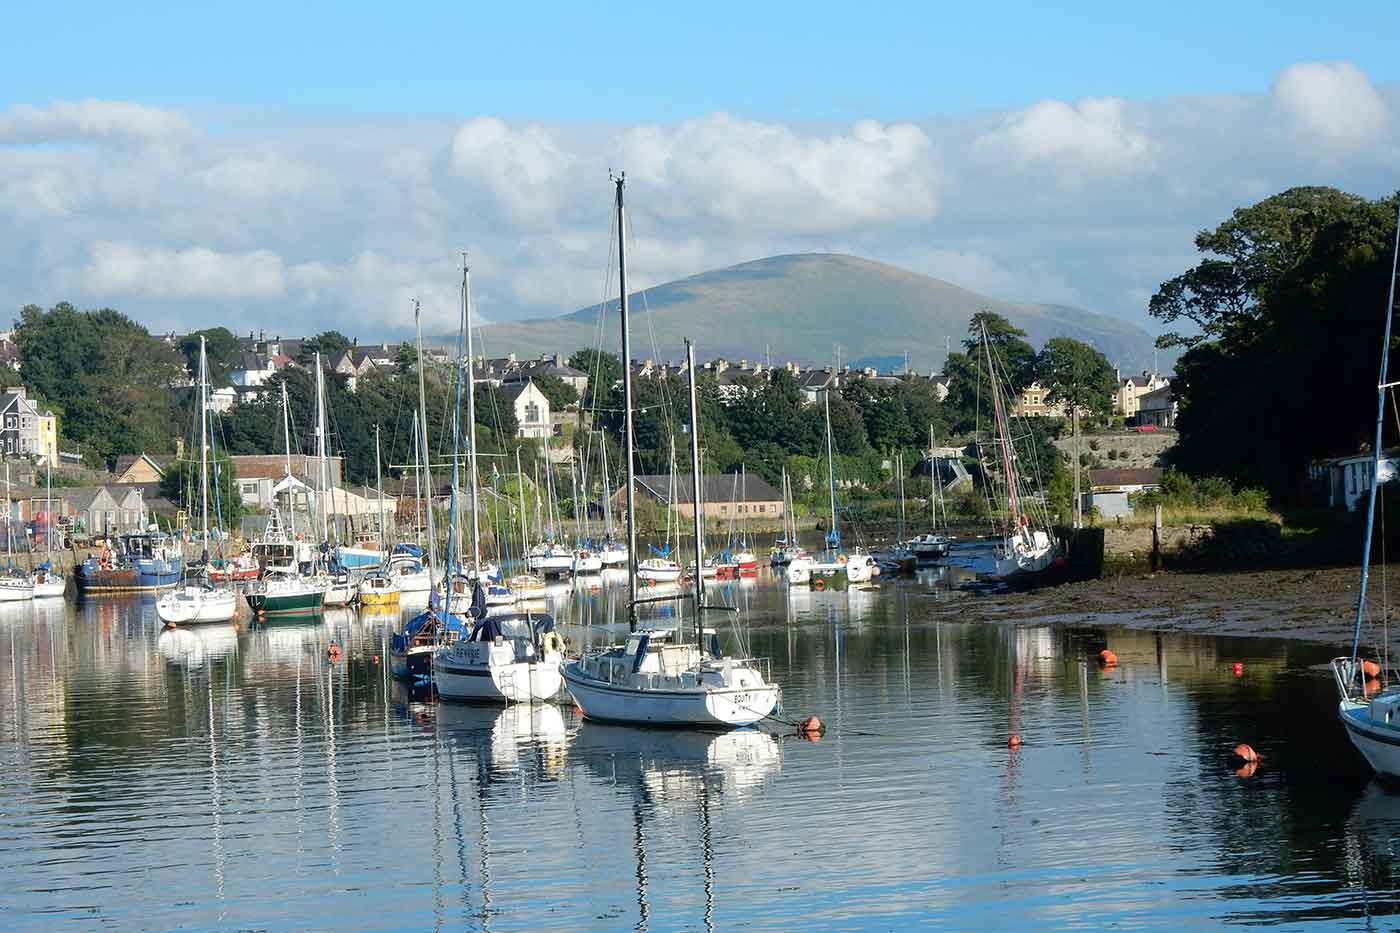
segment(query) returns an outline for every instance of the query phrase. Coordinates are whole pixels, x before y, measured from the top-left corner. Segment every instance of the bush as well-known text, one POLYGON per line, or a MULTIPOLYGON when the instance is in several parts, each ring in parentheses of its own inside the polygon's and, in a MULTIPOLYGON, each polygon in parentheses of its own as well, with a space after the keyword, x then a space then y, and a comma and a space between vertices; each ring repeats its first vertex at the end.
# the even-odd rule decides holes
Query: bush
POLYGON ((1096 439, 1090 439, 1089 444, 1090 450, 1094 451, 1098 451, 1100 448, 1100 442, 1096 439))
POLYGON ((1217 476, 1194 478, 1175 468, 1169 468, 1163 475, 1160 489, 1134 494, 1131 498, 1135 508, 1139 505, 1149 507, 1160 505, 1166 508, 1191 509, 1226 509, 1248 512, 1262 512, 1268 509, 1268 496, 1266 491, 1258 488, 1243 488, 1237 491, 1228 480, 1217 476))

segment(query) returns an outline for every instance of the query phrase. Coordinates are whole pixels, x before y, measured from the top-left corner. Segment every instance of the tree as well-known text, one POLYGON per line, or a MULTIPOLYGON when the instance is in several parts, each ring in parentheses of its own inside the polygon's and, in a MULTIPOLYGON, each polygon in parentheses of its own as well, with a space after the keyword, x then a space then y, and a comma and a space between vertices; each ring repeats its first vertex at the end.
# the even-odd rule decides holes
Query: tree
MULTIPOLYGON (((210 487, 208 499, 211 526, 230 531, 236 527, 243 510, 234 464, 227 454, 220 453, 212 457, 207 464, 210 487)), ((200 487, 200 464, 195 445, 194 459, 182 458, 171 462, 164 472, 160 486, 161 495, 186 510, 193 526, 198 527, 202 520, 203 497, 200 487)))
POLYGON ((568 365, 587 374, 588 380, 583 401, 584 407, 590 410, 595 410, 600 401, 607 399, 613 386, 621 381, 623 375, 622 364, 616 355, 589 348, 580 348, 569 358, 568 365))
POLYGON ((1072 338, 1058 337, 1048 341, 1037 356, 1036 367, 1040 384, 1048 389, 1047 400, 1052 403, 1062 403, 1106 418, 1111 413, 1113 396, 1117 385, 1116 372, 1105 356, 1094 347, 1072 338))
POLYGON ((1036 356, 1034 348, 1025 339, 1026 333, 995 312, 983 310, 975 313, 969 321, 969 337, 963 341, 964 346, 977 365, 985 367, 983 346, 984 338, 991 351, 996 367, 1003 372, 1012 389, 1018 391, 1025 388, 1034 380, 1036 356))
POLYGON ((329 330, 303 341, 296 358, 298 362, 305 366, 313 364, 317 351, 321 354, 324 364, 328 364, 330 360, 352 346, 351 340, 337 330, 329 330))
POLYGON ((550 403, 551 411, 561 412, 578 401, 579 397, 577 390, 570 384, 555 376, 545 375, 532 376, 533 383, 545 396, 550 403))
POLYGON ((400 375, 407 375, 415 372, 418 361, 418 355, 415 347, 407 342, 400 345, 395 361, 395 372, 400 375))
POLYGON ((230 372, 237 364, 241 353, 241 345, 237 337, 224 327, 217 327, 194 331, 182 339, 179 349, 186 361, 187 368, 192 377, 197 376, 201 335, 205 340, 206 356, 211 384, 216 387, 231 385, 230 372))
MULTIPOLYGON (((1324 187, 1288 190, 1235 213, 1217 229, 1196 236, 1197 247, 1210 255, 1190 271, 1166 282, 1150 302, 1151 314, 1167 323, 1188 319, 1201 330, 1201 336, 1167 335, 1164 340, 1190 346, 1177 363, 1172 389, 1179 403, 1179 438, 1171 463, 1194 476, 1218 475, 1239 486, 1265 485, 1276 498, 1297 496, 1308 460, 1359 450, 1373 431, 1381 310, 1388 289, 1395 224, 1395 198, 1370 201, 1324 187), (1279 390, 1282 373, 1297 391, 1279 390)), ((1394 440, 1393 425, 1387 424, 1387 444, 1394 440)))

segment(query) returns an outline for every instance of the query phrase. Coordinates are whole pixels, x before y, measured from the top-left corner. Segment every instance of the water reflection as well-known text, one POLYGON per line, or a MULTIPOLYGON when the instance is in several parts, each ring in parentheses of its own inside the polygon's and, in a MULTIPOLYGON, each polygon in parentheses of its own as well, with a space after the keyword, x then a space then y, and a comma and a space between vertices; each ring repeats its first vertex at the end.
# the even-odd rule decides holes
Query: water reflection
MULTIPOLYGON (((789 591, 765 577, 714 586, 712 599, 747 611, 717 624, 726 637, 741 633, 784 686, 786 715, 820 714, 831 730, 815 744, 752 730, 721 734, 640 730, 579 721, 569 704, 503 708, 440 704, 391 680, 383 663, 385 637, 413 607, 371 615, 340 611, 306 623, 161 629, 149 599, 107 599, 0 611, 0 810, 8 817, 0 852, 9 927, 75 920, 133 926, 197 926, 563 928, 897 927, 921 921, 952 927, 1166 926, 1395 916, 1400 807, 1370 777, 1332 721, 1332 684, 1316 668, 1329 649, 1280 642, 1169 635, 1089 625, 1024 626, 956 623, 929 609, 962 597, 931 575, 858 591, 789 591), (1233 774, 1224 751, 1244 739, 1267 756, 1250 779, 1233 774), (166 874, 179 865, 180 902, 142 880, 166 874), (1120 657, 1113 669, 1096 662, 1105 646, 1120 657)), ((571 586, 547 600, 575 643, 616 638, 627 622, 617 587, 571 586)), ((658 603, 653 620, 690 624, 689 607, 658 603)))

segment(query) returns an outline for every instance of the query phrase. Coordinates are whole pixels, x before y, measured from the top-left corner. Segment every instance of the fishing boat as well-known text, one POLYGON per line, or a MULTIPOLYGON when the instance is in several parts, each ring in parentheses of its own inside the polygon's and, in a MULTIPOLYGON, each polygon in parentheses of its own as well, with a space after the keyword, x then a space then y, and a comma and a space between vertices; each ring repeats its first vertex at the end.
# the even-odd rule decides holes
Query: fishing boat
POLYGON ((110 542, 105 543, 98 554, 91 554, 75 568, 75 580, 79 592, 94 593, 156 591, 176 586, 182 578, 183 560, 178 547, 162 532, 150 530, 142 532, 132 532, 119 537, 115 549, 110 542))
POLYGON ((359 604, 364 607, 398 607, 400 599, 400 592, 393 578, 383 571, 371 571, 358 584, 356 597, 359 604))
MULTIPOLYGON (((984 327, 981 342, 993 409, 994 444, 999 471, 983 470, 990 478, 994 494, 1004 506, 1001 540, 994 553, 995 563, 991 578, 1025 584, 1063 561, 1059 545, 1049 532, 1049 516, 1042 497, 1032 496, 1029 484, 1031 478, 1023 474, 1019 466, 1020 459, 1014 448, 1006 399, 1009 391, 984 327)), ((979 443, 979 458, 983 446, 979 443)))
POLYGON ((261 568, 251 552, 245 552, 232 558, 223 560, 213 559, 208 565, 207 575, 211 581, 218 583, 229 583, 255 580, 261 575, 261 568))
POLYGON ((326 591, 324 585, 315 579, 281 572, 274 572, 265 575, 245 591, 245 598, 251 610, 260 618, 319 615, 323 610, 326 591))
MULTIPOLYGON (((1400 778, 1400 688, 1390 684, 1391 672, 1375 661, 1361 659, 1360 654, 1361 630, 1366 613, 1370 564, 1379 485, 1395 475, 1395 463, 1383 459, 1383 437, 1387 394, 1395 385, 1387 378, 1393 326, 1398 262, 1400 258, 1400 208, 1398 204, 1390 281, 1388 291, 1378 386, 1377 414, 1370 470, 1370 482, 1353 641, 1350 655, 1332 659, 1331 666, 1340 696, 1338 711, 1340 719, 1352 743, 1378 774, 1391 778, 1400 778)), ((1388 607, 1382 607, 1382 615, 1388 614, 1388 607)), ((1382 654, 1382 663, 1389 660, 1382 654)))
MULTIPOLYGON (((198 579, 185 581, 184 585, 159 597, 156 606, 157 614, 164 622, 176 624, 226 622, 234 617, 237 607, 236 596, 232 588, 215 586, 207 577, 208 553, 206 549, 200 565, 202 573, 198 579)), ((201 541, 207 543, 210 539, 209 506, 209 437, 208 374, 205 343, 205 338, 201 336, 198 369, 199 398, 197 415, 199 419, 200 470, 199 474, 202 521, 201 541)), ((216 518, 219 513, 216 488, 216 518)))
POLYGON ((339 546, 336 551, 336 559, 340 566, 352 570, 364 569, 382 566, 387 555, 382 546, 383 537, 379 531, 363 530, 354 534, 351 544, 339 546))
MULTIPOLYGON (((762 662, 742 656, 723 656, 717 635, 706 645, 702 614, 706 610, 704 578, 697 577, 693 591, 694 640, 687 644, 674 629, 638 627, 639 590, 637 586, 634 454, 633 448, 632 367, 623 366, 624 435, 630 575, 629 636, 623 645, 592 649, 564 666, 563 675, 568 691, 586 718, 635 724, 721 728, 751 725, 770 715, 780 702, 780 688, 766 679, 762 662)), ((703 566, 704 538, 701 525, 701 479, 693 344, 687 343, 693 513, 696 566, 703 566)), ((625 253, 624 179, 615 179, 619 262, 619 294, 623 360, 630 360, 625 253)), ((736 625, 735 638, 742 637, 736 625)))

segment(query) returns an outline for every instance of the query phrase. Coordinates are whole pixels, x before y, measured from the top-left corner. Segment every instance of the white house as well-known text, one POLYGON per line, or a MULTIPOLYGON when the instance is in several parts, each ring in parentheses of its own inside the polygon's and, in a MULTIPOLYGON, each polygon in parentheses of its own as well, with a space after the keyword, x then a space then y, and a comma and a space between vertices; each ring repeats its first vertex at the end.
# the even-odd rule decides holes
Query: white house
POLYGON ((261 386, 276 373, 276 365, 274 359, 261 353, 245 352, 241 355, 239 362, 229 373, 230 380, 236 386, 261 386))
POLYGON ((509 383, 502 386, 500 390, 504 398, 512 407, 519 426, 517 437, 524 438, 547 439, 552 435, 552 425, 550 405, 546 397, 532 381, 521 383, 509 383))

